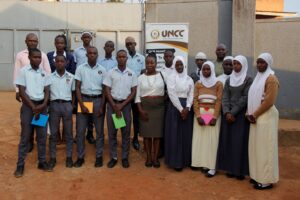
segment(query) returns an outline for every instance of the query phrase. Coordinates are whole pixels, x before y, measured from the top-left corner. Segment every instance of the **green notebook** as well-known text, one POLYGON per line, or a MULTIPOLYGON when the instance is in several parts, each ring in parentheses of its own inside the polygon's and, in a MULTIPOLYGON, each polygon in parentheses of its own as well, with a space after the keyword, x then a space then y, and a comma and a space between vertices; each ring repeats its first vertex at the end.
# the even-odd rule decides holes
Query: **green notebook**
POLYGON ((112 114, 112 118, 116 129, 118 129, 126 126, 126 124, 125 120, 122 113, 122 117, 121 118, 117 118, 116 114, 112 114))

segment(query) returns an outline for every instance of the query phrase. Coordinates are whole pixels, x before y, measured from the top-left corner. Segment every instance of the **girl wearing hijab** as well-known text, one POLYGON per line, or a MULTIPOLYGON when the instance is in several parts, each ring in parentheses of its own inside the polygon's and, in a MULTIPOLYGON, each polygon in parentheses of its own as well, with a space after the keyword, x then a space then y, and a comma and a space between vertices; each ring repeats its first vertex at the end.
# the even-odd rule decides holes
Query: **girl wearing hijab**
POLYGON ((144 148, 146 152, 147 156, 145 164, 146 167, 151 167, 160 168, 160 163, 158 157, 160 145, 160 140, 163 134, 164 120, 164 113, 165 107, 164 103, 165 87, 164 81, 162 77, 162 74, 156 71, 157 60, 155 54, 149 54, 146 58, 146 72, 138 77, 138 81, 137 92, 135 101, 137 105, 139 112, 140 129, 140 133, 144 138, 144 148), (152 158, 152 149, 154 153, 152 158))
POLYGON ((186 66, 184 60, 182 56, 178 56, 174 58, 175 67, 176 71, 168 79, 167 87, 170 100, 170 102, 168 105, 166 116, 165 139, 165 162, 169 167, 173 168, 177 171, 181 171, 185 167, 189 167, 191 164, 191 148, 193 128, 193 113, 190 109, 193 103, 194 83, 192 79, 187 75, 187 71, 186 66))
POLYGON ((257 69, 258 71, 252 85, 249 90, 248 99, 247 117, 250 123, 249 148, 249 168, 251 180, 250 182, 253 184, 255 189, 269 189, 273 187, 272 183, 276 183, 279 179, 278 158, 278 126, 279 114, 274 104, 277 97, 279 86, 279 82, 272 69, 273 59, 270 53, 261 53, 257 60, 257 69))
POLYGON ((213 177, 215 173, 217 151, 219 138, 220 122, 219 118, 220 114, 223 86, 221 82, 217 81, 215 73, 214 64, 210 61, 208 61, 203 64, 202 69, 200 73, 200 81, 195 84, 194 95, 194 113, 195 113, 193 130, 192 151, 192 167, 201 167, 203 172, 205 173, 207 177, 213 177))
POLYGON ((223 92, 222 105, 222 117, 218 150, 217 163, 217 169, 223 170, 227 172, 226 175, 230 178, 236 178, 243 181, 245 175, 249 175, 248 158, 248 150, 249 128, 250 124, 245 117, 247 106, 248 96, 248 92, 252 82, 252 78, 247 75, 248 64, 246 57, 240 55, 233 58, 233 71, 225 83, 225 87, 223 92))

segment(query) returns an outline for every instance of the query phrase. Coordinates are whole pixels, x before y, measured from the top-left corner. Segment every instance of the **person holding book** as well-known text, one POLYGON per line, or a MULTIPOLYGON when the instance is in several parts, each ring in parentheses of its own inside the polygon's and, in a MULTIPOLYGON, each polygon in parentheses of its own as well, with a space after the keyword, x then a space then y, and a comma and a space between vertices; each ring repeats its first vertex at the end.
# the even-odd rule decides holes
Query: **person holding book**
POLYGON ((150 53, 146 58, 146 72, 138 77, 138 83, 137 92, 135 100, 139 111, 140 127, 140 133, 144 140, 144 148, 146 152, 146 159, 145 166, 158 168, 160 167, 160 163, 158 159, 160 147, 160 140, 163 135, 164 121, 164 117, 165 103, 164 99, 165 91, 165 86, 163 78, 161 73, 156 71, 157 59, 155 53, 150 53), (152 157, 152 152, 154 153, 152 157))
POLYGON ((195 113, 193 130, 192 151, 192 167, 200 167, 207 177, 213 177, 216 172, 216 162, 218 143, 219 139, 220 121, 221 100, 222 100, 223 87, 222 83, 217 80, 215 73, 214 64, 210 61, 206 61, 203 65, 200 74, 200 81, 195 84, 194 95, 194 113, 195 113))
POLYGON ((104 135, 102 125, 103 127, 103 111, 104 107, 103 92, 103 81, 106 74, 106 70, 101 65, 97 63, 98 51, 96 47, 92 46, 87 48, 87 56, 88 60, 77 68, 75 73, 76 85, 76 94, 78 102, 78 110, 76 118, 76 138, 78 158, 73 167, 80 167, 84 164, 85 150, 85 133, 89 123, 89 119, 92 118, 96 131, 96 156, 95 167, 103 167, 103 157, 104 135))
POLYGON ((18 76, 16 77, 15 84, 18 88, 20 93, 19 93, 22 100, 22 104, 20 112, 21 124, 21 136, 18 148, 18 159, 16 171, 14 173, 15 177, 22 177, 24 172, 24 168, 26 155, 28 151, 28 146, 30 142, 30 137, 34 129, 36 130, 37 134, 38 158, 38 169, 46 171, 51 171, 46 160, 46 146, 47 132, 46 123, 42 126, 32 125, 33 118, 38 121, 42 116, 40 115, 47 115, 47 105, 49 98, 49 80, 45 71, 39 67, 42 59, 42 54, 40 50, 35 48, 29 50, 29 56, 30 64, 26 66, 22 67, 18 76))
POLYGON ((165 132, 165 162, 169 167, 173 168, 177 171, 181 171, 185 167, 189 167, 191 164, 191 148, 192 144, 193 124, 193 111, 190 110, 192 106, 193 102, 194 88, 194 83, 192 78, 187 75, 187 68, 185 64, 184 58, 181 56, 176 56, 174 60, 176 70, 172 76, 168 79, 167 88, 170 102, 167 106, 165 132))
MULTIPOLYGON (((252 82, 252 78, 247 75, 248 64, 246 57, 239 55, 233 59, 233 71, 225 83, 225 87, 223 92, 222 105, 222 115, 217 161, 217 168, 226 172, 227 177, 232 178, 236 178, 239 180, 243 180, 245 175, 249 175, 248 156, 249 123, 245 117, 247 106, 248 92, 252 82)), ((224 74, 226 74, 226 69, 223 64, 224 74)), ((225 58, 223 63, 226 62, 225 58)))
POLYGON ((60 121, 62 118, 65 139, 66 143, 66 167, 70 168, 73 166, 72 155, 73 136, 72 119, 72 114, 74 102, 75 80, 74 75, 66 71, 67 59, 64 55, 56 55, 55 60, 56 71, 53 72, 50 76, 50 96, 49 117, 49 121, 51 133, 49 140, 49 155, 50 153, 49 167, 53 169, 56 164, 56 152, 57 134, 59 134, 60 125, 60 121))
POLYGON ((119 128, 114 126, 117 124, 113 123, 124 119, 126 125, 121 128, 122 138, 122 164, 123 168, 129 168, 129 159, 128 161, 130 144, 131 116, 131 102, 134 98, 136 94, 137 82, 137 77, 135 73, 130 68, 126 67, 127 57, 127 53, 124 49, 117 51, 117 58, 118 66, 110 70, 105 78, 103 83, 105 86, 105 92, 106 98, 108 102, 107 107, 107 122, 109 142, 110 160, 107 164, 108 168, 113 168, 117 163, 118 158, 117 153, 117 132, 119 128), (115 118, 112 117, 114 113, 115 118))
POLYGON ((257 73, 249 90, 248 99, 247 118, 251 124, 250 123, 249 146, 249 168, 251 180, 251 183, 254 184, 254 188, 260 190, 269 189, 273 187, 273 184, 279 182, 278 150, 278 125, 279 115, 278 111, 274 105, 278 94, 279 82, 272 69, 273 59, 270 53, 261 53, 257 60, 257 73))

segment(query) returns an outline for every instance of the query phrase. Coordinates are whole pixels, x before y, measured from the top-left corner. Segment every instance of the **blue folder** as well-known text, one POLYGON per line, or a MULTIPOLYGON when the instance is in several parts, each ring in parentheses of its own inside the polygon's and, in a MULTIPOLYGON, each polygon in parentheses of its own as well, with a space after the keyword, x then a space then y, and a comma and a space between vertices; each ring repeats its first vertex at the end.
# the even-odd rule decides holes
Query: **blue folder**
POLYGON ((49 118, 48 115, 40 114, 39 115, 39 119, 37 120, 35 119, 35 115, 33 118, 31 124, 34 125, 42 127, 46 127, 48 119, 49 118))

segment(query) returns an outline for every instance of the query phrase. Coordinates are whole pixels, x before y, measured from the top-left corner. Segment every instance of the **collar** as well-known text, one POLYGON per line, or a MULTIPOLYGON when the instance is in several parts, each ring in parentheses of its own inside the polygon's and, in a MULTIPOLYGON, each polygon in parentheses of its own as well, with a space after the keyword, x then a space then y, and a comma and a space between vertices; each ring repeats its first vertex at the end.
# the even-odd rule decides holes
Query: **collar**
POLYGON ((94 67, 91 67, 88 62, 85 62, 84 66, 85 66, 91 69, 95 69, 99 67, 100 65, 97 61, 94 67))
MULTIPOLYGON (((53 54, 54 59, 57 55, 57 51, 55 50, 53 54)), ((64 51, 63 55, 66 57, 66 52, 64 51)))
POLYGON ((117 67, 116 66, 115 71, 116 71, 123 74, 127 73, 131 73, 128 67, 127 66, 123 72, 117 67))
POLYGON ((42 73, 43 72, 41 68, 40 67, 36 70, 33 69, 30 63, 28 66, 28 70, 33 71, 40 73, 42 73))
POLYGON ((68 73, 65 69, 65 72, 61 77, 55 69, 55 72, 53 72, 53 75, 59 77, 60 78, 64 77, 68 75, 68 73))

